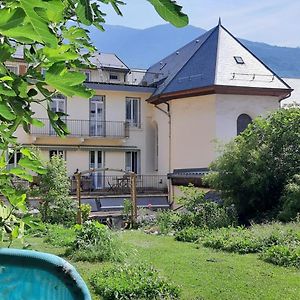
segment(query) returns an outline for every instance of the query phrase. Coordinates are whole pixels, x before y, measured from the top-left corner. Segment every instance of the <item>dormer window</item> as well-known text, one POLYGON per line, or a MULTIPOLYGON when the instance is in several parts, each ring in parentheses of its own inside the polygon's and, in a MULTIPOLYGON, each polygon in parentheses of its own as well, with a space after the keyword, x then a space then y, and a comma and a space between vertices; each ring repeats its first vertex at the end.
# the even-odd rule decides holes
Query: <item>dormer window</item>
POLYGON ((237 64, 245 64, 245 63, 242 57, 238 56, 234 56, 234 58, 237 64))

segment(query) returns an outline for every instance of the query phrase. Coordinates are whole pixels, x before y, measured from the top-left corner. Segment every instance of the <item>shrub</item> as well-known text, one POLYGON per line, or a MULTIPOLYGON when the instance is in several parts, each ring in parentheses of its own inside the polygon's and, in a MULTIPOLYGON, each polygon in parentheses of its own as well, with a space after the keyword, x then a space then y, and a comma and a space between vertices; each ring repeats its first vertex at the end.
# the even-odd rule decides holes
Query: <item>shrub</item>
POLYGON ((181 214, 179 219, 177 219, 174 225, 177 230, 181 230, 186 227, 190 227, 211 228, 209 229, 231 226, 237 224, 237 218, 234 206, 226 207, 220 204, 214 202, 208 199, 204 199, 204 193, 197 188, 191 186, 185 187, 181 187, 182 195, 177 200, 178 202, 183 204, 183 206, 186 211, 181 214))
POLYGON ((42 199, 42 202, 40 206, 40 210, 42 217, 43 222, 55 224, 74 225, 76 218, 76 203, 69 196, 70 185, 70 181, 67 175, 66 164, 65 160, 59 156, 53 156, 50 161, 47 165, 47 173, 41 176, 40 191, 40 195, 42 199))
POLYGON ((194 227, 187 227, 175 233, 175 238, 177 241, 188 242, 195 242, 200 238, 202 238, 209 234, 209 230, 201 229, 194 227))
POLYGON ((81 212, 82 220, 83 223, 87 221, 88 221, 89 216, 91 212, 91 206, 88 204, 81 204, 80 208, 81 212))
POLYGON ((158 272, 152 268, 142 265, 136 266, 124 265, 126 266, 115 265, 113 266, 106 266, 98 273, 91 277, 90 281, 97 294, 101 296, 103 300, 146 300, 179 299, 179 288, 171 284, 164 279, 160 278, 158 272))
POLYGON ((129 219, 131 215, 132 207, 132 203, 131 199, 124 199, 123 206, 123 213, 127 221, 128 219, 129 221, 129 219))
POLYGON ((194 222, 194 217, 195 217, 194 213, 190 212, 181 212, 177 215, 179 215, 179 217, 177 221, 175 222, 174 227, 176 230, 177 231, 183 230, 184 229, 188 227, 195 227, 194 222))
POLYGON ((197 207, 203 203, 204 199, 205 193, 198 188, 194 187, 191 183, 188 187, 184 186, 179 187, 180 191, 181 191, 182 195, 176 198, 176 201, 184 207, 187 211, 192 212, 194 211, 195 207, 197 207))
POLYGON ((228 203, 233 203, 236 207, 241 220, 245 222, 263 213, 266 213, 277 208, 285 186, 290 179, 295 175, 300 173, 300 153, 299 149, 300 139, 300 107, 281 109, 269 115, 267 119, 259 118, 255 119, 242 134, 238 136, 224 148, 223 154, 212 163, 211 168, 214 172, 207 177, 209 185, 215 189, 221 191, 222 198, 228 203))
POLYGON ((174 225, 178 219, 179 218, 178 214, 170 210, 160 210, 157 214, 156 218, 156 222, 159 230, 159 233, 163 234, 167 234, 173 231, 174 231, 174 225))
POLYGON ((45 237, 44 241, 54 246, 58 246, 63 247, 72 245, 74 241, 76 236, 74 227, 72 228, 67 228, 61 225, 51 224, 47 224, 46 227, 45 237))
POLYGON ((250 231, 240 227, 236 228, 222 228, 214 230, 208 235, 202 238, 201 240, 204 246, 209 247, 220 250, 231 252, 236 252, 242 254, 259 252, 262 246, 260 242, 256 237, 252 235, 250 231))
POLYGON ((211 229, 225 227, 235 225, 237 224, 234 208, 227 208, 219 204, 209 201, 207 201, 195 208, 194 217, 194 222, 193 222, 196 227, 207 228, 211 229))
POLYGON ((276 245, 283 245, 296 244, 300 243, 300 231, 299 224, 293 224, 283 225, 279 223, 270 223, 272 224, 259 225, 255 225, 248 229, 243 227, 232 228, 232 227, 213 230, 207 235, 200 239, 204 246, 231 252, 236 252, 242 254, 260 252, 269 247, 276 245))
POLYGON ((281 198, 282 211, 279 213, 279 219, 283 221, 289 221, 295 218, 300 212, 300 175, 296 174, 293 178, 285 187, 283 196, 281 198))
POLYGON ((95 221, 88 221, 81 225, 75 225, 76 233, 76 237, 71 246, 67 251, 67 255, 70 255, 74 260, 79 261, 91 261, 89 262, 98 261, 121 261, 123 258, 123 253, 120 249, 120 246, 118 242, 110 229, 106 226, 95 221))
POLYGON ((300 245, 296 246, 288 245, 275 245, 264 250, 261 255, 260 258, 267 262, 269 262, 273 264, 287 267, 291 267, 291 266, 295 267, 300 268, 300 245))

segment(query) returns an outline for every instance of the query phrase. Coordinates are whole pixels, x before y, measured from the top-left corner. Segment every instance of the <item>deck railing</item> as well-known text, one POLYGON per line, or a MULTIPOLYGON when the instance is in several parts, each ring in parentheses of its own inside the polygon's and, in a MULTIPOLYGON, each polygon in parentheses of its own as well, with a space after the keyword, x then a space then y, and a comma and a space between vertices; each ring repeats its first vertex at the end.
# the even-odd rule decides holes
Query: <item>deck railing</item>
MULTIPOLYGON (((81 181, 81 191, 86 193, 97 192, 108 194, 116 195, 121 194, 130 194, 130 175, 104 175, 100 173, 96 173, 89 176, 82 176, 81 181)), ((167 176, 163 175, 137 175, 137 193, 167 193, 167 176)), ((71 192, 74 193, 76 192, 76 181, 73 176, 71 179, 71 192)))
MULTIPOLYGON (((129 126, 128 122, 118 121, 102 121, 82 120, 66 119, 65 122, 70 132, 68 136, 75 137, 88 137, 111 138, 125 138, 129 137, 129 126)), ((52 126, 49 120, 45 118, 43 119, 38 119, 44 123, 44 127, 39 127, 31 126, 31 134, 39 136, 55 136, 57 135, 52 126)))

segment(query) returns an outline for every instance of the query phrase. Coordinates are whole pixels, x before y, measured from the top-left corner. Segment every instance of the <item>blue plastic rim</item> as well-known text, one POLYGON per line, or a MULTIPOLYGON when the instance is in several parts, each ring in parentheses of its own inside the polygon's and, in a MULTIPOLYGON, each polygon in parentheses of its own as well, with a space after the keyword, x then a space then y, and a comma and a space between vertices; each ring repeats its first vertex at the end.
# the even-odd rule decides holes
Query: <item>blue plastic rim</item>
POLYGON ((0 250, 0 300, 60 300, 92 300, 89 291, 84 281, 74 267, 69 263, 63 259, 55 255, 29 250, 12 249, 4 248, 0 250))

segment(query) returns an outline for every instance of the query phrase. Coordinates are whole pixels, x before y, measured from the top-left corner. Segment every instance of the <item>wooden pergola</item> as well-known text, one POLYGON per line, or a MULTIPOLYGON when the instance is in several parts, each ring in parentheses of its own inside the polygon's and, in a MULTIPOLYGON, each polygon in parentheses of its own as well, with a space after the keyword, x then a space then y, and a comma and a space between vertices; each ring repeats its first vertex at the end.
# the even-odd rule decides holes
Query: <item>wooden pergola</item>
POLYGON ((121 169, 101 168, 94 168, 89 170, 74 172, 74 176, 76 180, 76 193, 78 206, 77 215, 77 222, 78 224, 82 224, 81 202, 81 179, 82 175, 90 174, 98 172, 108 171, 117 172, 121 173, 130 177, 131 202, 132 206, 131 207, 131 220, 134 225, 136 223, 137 215, 137 203, 136 182, 136 173, 132 172, 128 172, 121 169))

